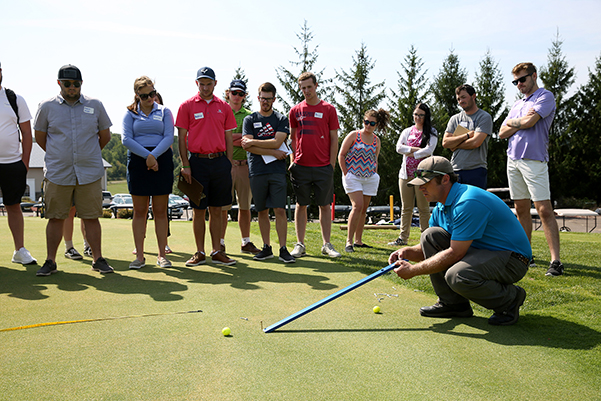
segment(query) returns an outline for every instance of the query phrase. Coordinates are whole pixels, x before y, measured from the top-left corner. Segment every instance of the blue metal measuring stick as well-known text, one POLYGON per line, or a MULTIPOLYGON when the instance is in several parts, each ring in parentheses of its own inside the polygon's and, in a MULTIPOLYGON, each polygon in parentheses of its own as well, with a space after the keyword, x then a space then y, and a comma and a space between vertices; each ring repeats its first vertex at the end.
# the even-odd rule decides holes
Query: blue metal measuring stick
POLYGON ((397 266, 394 263, 344 288, 325 298, 274 324, 262 330, 266 333, 270 333, 287 324, 322 306, 355 289, 392 270, 397 266))

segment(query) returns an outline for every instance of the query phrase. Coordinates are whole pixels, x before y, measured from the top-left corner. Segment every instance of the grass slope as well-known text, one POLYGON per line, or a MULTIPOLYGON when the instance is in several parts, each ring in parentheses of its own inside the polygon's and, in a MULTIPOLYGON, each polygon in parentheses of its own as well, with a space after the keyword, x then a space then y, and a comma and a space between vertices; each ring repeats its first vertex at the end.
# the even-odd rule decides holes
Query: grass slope
MULTIPOLYGON (((274 259, 259 263, 238 252, 239 230, 231 223, 227 238, 228 252, 239 261, 235 266, 219 267, 209 264, 189 269, 183 265, 194 249, 190 222, 172 222, 170 242, 174 269, 161 269, 153 265, 156 254, 152 220, 148 224, 147 266, 139 271, 128 271, 132 248, 131 220, 102 220, 104 253, 117 273, 104 276, 90 270, 90 260, 76 261, 58 258, 60 273, 44 278, 34 276, 39 266, 22 266, 10 263, 12 243, 4 217, 0 217, 0 329, 40 323, 161 313, 165 315, 79 323, 0 332, 0 400, 48 399, 53 400, 189 400, 330 399, 467 400, 596 400, 601 392, 601 271, 598 266, 601 237, 593 234, 561 233, 566 276, 554 279, 544 277, 549 256, 542 233, 534 232, 533 245, 540 267, 532 268, 521 283, 529 294, 517 326, 495 327, 486 324, 491 312, 475 306, 476 317, 468 319, 428 319, 419 317, 418 308, 436 301, 427 278, 421 277, 405 282, 391 276, 377 279, 268 335, 260 330, 383 267, 391 248, 385 245, 397 232, 367 231, 364 241, 376 247, 334 261, 319 255, 319 226, 309 223, 308 257, 288 266, 274 259), (224 325, 233 329, 230 338, 220 335, 224 325), (381 315, 371 312, 375 304, 382 306, 381 315), (172 314, 201 309, 200 313, 172 314)), ((45 256, 44 219, 26 218, 27 246, 41 263, 45 256)), ((334 227, 332 243, 341 250, 345 233, 334 227)), ((258 227, 253 223, 253 238, 259 246, 258 227)), ((295 242, 291 223, 289 239, 290 248, 295 242)), ((418 241, 418 231, 413 231, 411 243, 418 241)))

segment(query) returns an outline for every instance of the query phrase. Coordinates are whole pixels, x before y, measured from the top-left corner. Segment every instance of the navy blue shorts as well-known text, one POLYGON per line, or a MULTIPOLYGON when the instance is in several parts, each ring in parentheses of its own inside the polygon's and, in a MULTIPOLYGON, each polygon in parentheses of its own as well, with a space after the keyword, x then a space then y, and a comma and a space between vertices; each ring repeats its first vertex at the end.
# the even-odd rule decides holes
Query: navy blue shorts
POLYGON ((483 167, 470 170, 456 170, 455 172, 458 176, 458 182, 460 183, 467 184, 479 187, 485 190, 487 189, 487 169, 483 167))
POLYGON ((3 199, 3 203, 9 206, 21 203, 21 199, 25 192, 26 188, 26 183, 27 169, 22 161, 17 161, 17 162, 6 164, 0 164, 0 188, 2 192, 3 199))
POLYGON ((271 208, 285 208, 286 206, 287 183, 285 174, 272 173, 270 174, 264 174, 250 177, 250 185, 256 210, 259 212, 271 208))
POLYGON ((199 205, 191 201, 190 204, 194 209, 206 209, 208 206, 213 207, 220 207, 232 204, 232 178, 231 173, 232 165, 228 158, 224 156, 212 159, 195 157, 192 154, 189 159, 192 176, 203 185, 206 197, 202 199, 199 205))

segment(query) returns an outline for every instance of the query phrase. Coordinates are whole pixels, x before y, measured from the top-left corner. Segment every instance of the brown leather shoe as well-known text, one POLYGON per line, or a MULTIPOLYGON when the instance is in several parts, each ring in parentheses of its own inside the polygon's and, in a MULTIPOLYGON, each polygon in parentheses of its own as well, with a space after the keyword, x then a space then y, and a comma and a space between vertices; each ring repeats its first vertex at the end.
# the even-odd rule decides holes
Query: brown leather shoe
POLYGON ((258 254, 261 250, 256 247, 252 242, 248 242, 247 244, 241 247, 241 250, 243 253, 258 254))
POLYGON ((184 264, 189 267, 193 266, 197 266, 205 263, 206 262, 206 258, 204 254, 198 251, 184 264))
POLYGON ((222 250, 214 252, 211 256, 212 260, 213 263, 218 264, 226 265, 227 266, 236 264, 236 260, 230 259, 222 250))

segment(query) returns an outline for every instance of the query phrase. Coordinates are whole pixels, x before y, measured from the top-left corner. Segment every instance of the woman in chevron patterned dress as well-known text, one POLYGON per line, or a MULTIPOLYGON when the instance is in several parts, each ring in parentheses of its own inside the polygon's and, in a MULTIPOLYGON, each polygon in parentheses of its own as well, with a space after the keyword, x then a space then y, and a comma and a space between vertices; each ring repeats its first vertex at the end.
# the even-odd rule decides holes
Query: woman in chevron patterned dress
POLYGON ((386 131, 390 117, 388 111, 380 109, 367 111, 364 117, 364 128, 348 134, 342 143, 338 158, 342 173, 343 186, 352 203, 352 210, 350 214, 345 252, 354 252, 355 247, 372 248, 362 242, 362 236, 365 220, 366 211, 369 205, 371 197, 377 194, 380 178, 377 172, 377 160, 379 155, 381 142, 374 131, 386 131))

